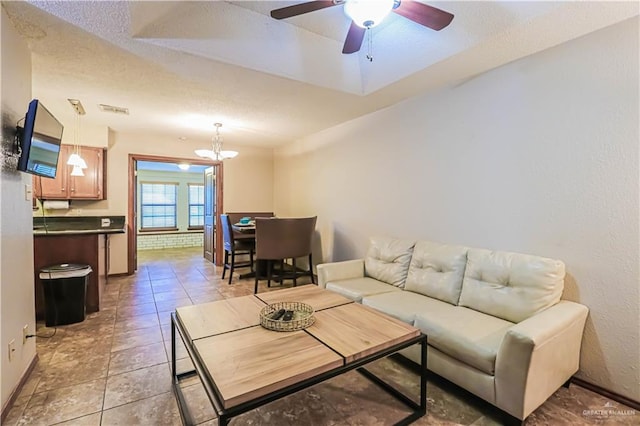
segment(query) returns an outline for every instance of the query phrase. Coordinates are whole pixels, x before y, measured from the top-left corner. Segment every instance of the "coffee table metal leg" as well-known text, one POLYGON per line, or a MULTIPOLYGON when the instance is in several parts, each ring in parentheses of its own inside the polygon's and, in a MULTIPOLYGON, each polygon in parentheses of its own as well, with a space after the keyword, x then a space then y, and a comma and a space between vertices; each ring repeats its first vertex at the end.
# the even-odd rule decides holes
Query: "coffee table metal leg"
POLYGON ((427 338, 424 334, 419 343, 421 347, 420 385, 420 399, 418 404, 414 400, 397 389, 392 385, 368 370, 363 365, 355 370, 379 386, 389 394, 405 404, 405 405, 414 410, 411 414, 397 422, 394 426, 406 425, 410 424, 426 414, 427 408, 427 338))
POLYGON ((424 336, 420 343, 421 347, 420 384, 420 411, 421 415, 425 415, 427 411, 427 336, 424 336))
POLYGON ((177 375, 176 370, 176 341, 175 324, 172 316, 171 321, 171 353, 172 375, 172 379, 176 379, 177 375))
POLYGON ((176 331, 175 314, 171 313, 171 360, 172 382, 172 387, 175 394, 182 423, 187 426, 195 424, 190 416, 184 396, 180 387, 180 379, 197 373, 194 371, 196 370, 179 374, 178 375, 176 363, 176 338, 178 337, 176 331))

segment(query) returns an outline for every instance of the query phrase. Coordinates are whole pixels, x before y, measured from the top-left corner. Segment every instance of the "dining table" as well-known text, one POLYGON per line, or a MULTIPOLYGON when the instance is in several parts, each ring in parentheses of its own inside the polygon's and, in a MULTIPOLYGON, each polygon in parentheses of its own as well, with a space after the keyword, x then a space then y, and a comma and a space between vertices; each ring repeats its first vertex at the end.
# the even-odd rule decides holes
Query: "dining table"
POLYGON ((242 236, 253 235, 255 239, 255 231, 256 227, 255 225, 255 221, 252 221, 246 224, 240 223, 240 222, 232 224, 232 227, 233 231, 238 233, 242 236))

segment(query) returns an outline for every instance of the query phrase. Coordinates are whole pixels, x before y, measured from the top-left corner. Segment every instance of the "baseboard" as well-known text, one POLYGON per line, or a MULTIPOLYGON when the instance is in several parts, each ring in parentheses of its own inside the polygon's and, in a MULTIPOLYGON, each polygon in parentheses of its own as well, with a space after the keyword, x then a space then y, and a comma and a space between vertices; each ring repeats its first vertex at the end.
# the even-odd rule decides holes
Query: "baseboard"
POLYGON ((108 274, 108 276, 109 278, 114 277, 120 277, 127 276, 131 275, 126 272, 125 272, 123 273, 108 274))
POLYGON ((2 407, 2 411, 0 417, 0 424, 4 423, 5 419, 13 405, 18 396, 21 392, 25 384, 36 365, 38 361, 38 355, 37 352, 28 367, 24 375, 23 375, 14 391, 8 399, 6 404, 2 407))
POLYGON ((599 386, 575 377, 571 380, 573 384, 575 384, 599 394, 617 402, 623 404, 632 408, 635 410, 640 411, 640 402, 608 390, 599 386))

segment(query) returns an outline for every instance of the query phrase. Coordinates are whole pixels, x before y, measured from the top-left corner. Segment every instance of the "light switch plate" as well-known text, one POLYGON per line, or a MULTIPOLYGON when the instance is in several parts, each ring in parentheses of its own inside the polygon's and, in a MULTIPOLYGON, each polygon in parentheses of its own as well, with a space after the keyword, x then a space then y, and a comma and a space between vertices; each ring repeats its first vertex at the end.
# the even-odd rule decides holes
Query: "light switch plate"
POLYGON ((24 192, 25 200, 31 202, 32 200, 32 186, 28 184, 24 184, 24 192))
POLYGON ((12 361, 15 355, 15 340, 13 339, 9 342, 8 347, 8 357, 9 361, 12 361))

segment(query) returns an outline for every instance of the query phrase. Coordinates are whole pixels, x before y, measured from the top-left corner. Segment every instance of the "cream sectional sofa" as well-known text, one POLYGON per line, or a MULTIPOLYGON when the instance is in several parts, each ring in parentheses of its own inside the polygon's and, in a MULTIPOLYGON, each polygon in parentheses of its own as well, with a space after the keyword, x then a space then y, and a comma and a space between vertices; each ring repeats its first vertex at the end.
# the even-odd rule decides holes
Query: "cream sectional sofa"
MULTIPOLYGON (((523 420, 577 372, 583 331, 588 311, 587 307, 561 299, 564 283, 565 267, 561 261, 529 255, 426 242, 377 237, 371 239, 366 258, 318 265, 319 285, 420 328, 428 337, 428 369, 489 402, 517 419, 523 420)), ((419 349, 415 347, 402 354, 419 363, 419 349)))

